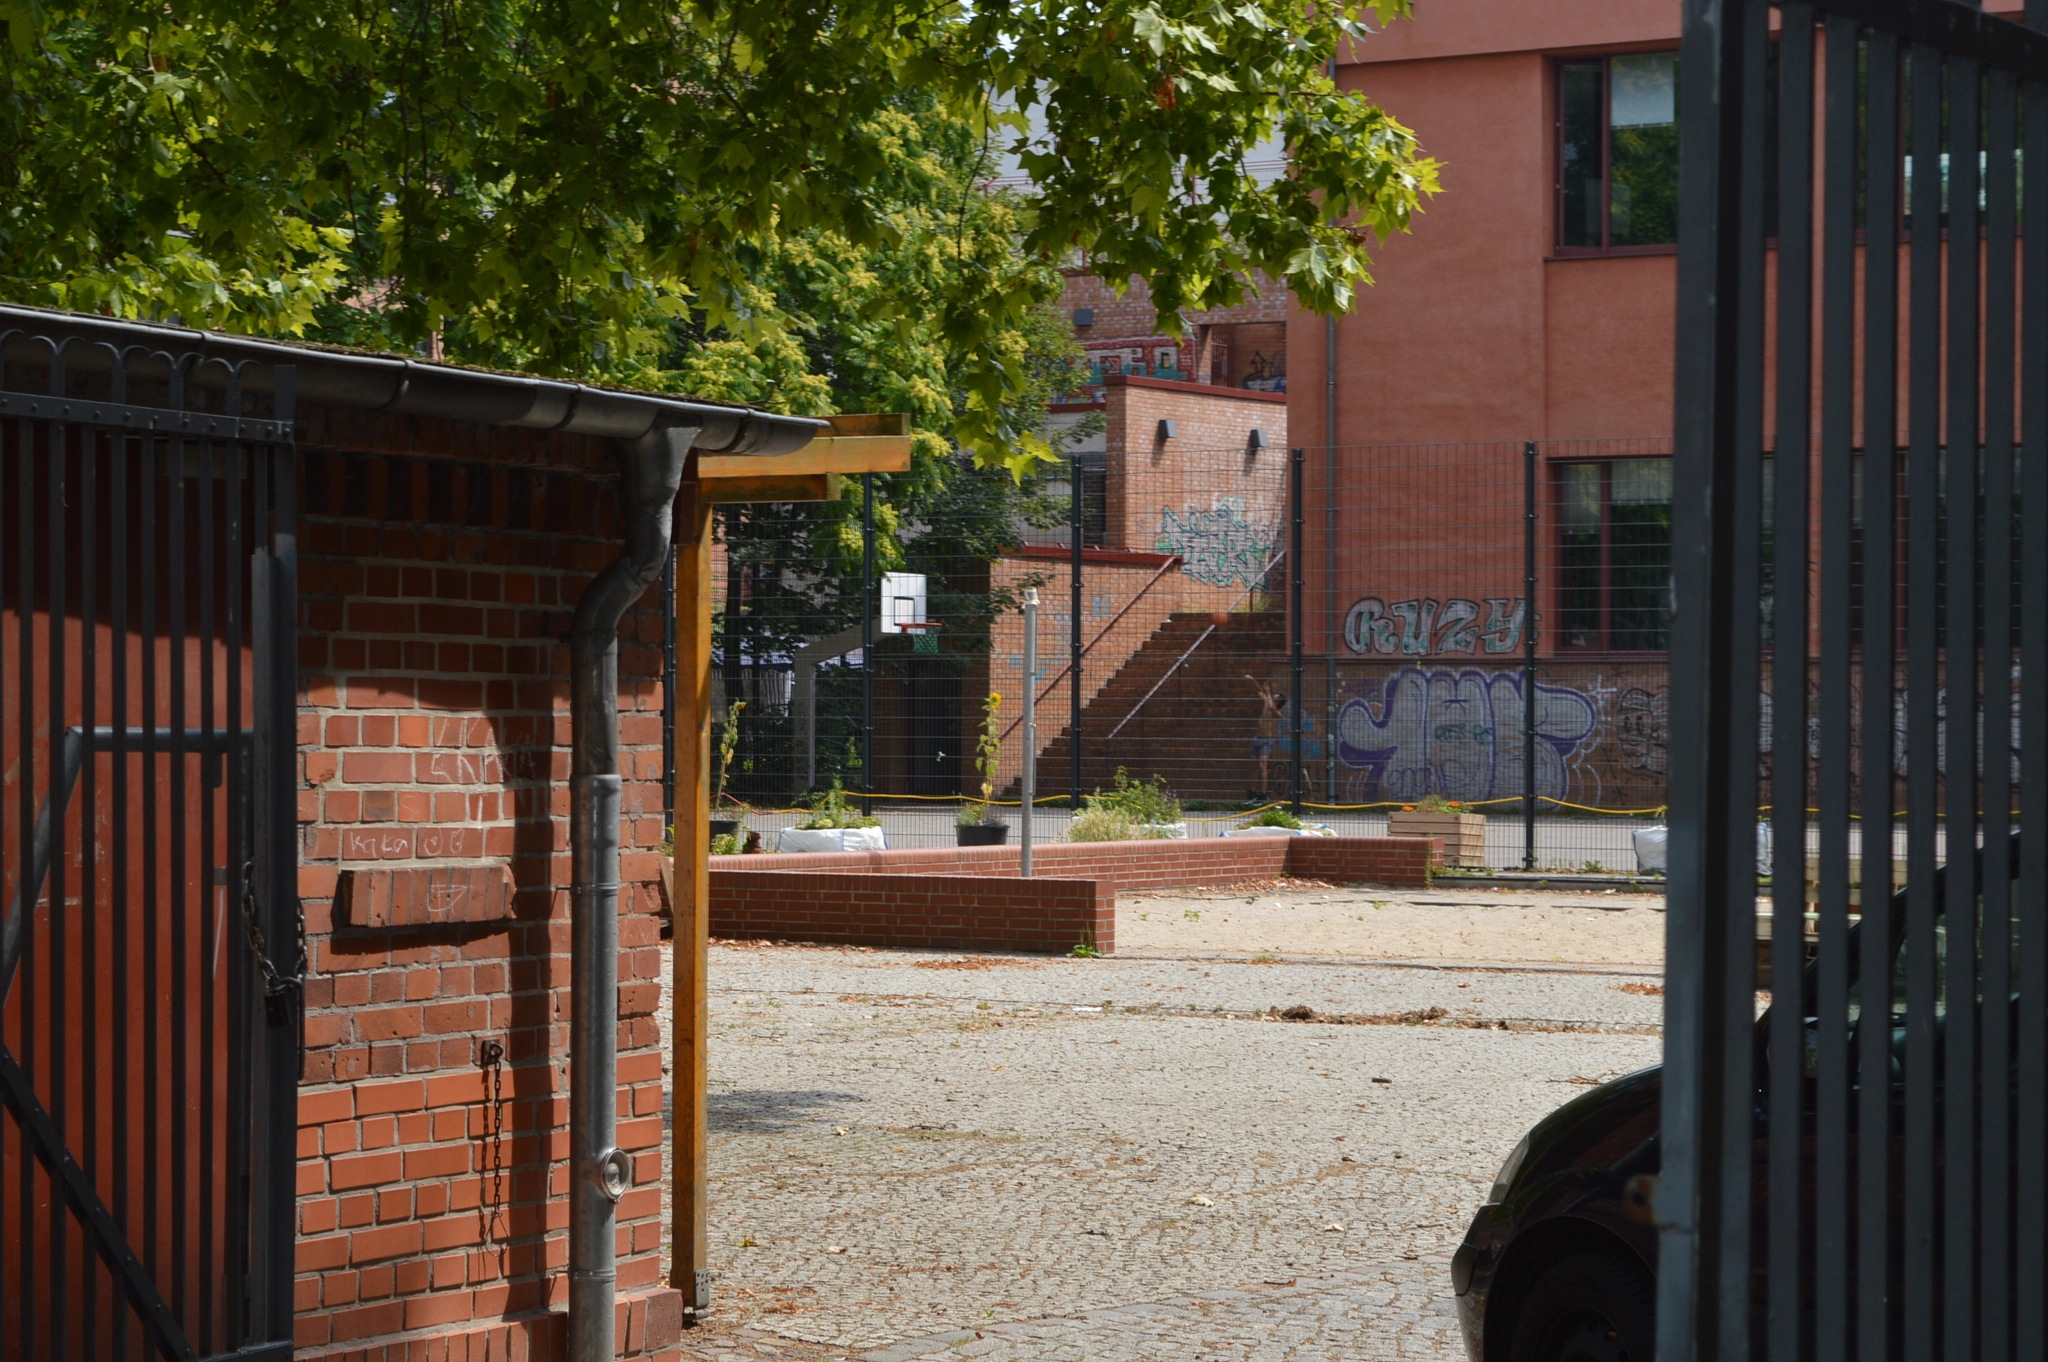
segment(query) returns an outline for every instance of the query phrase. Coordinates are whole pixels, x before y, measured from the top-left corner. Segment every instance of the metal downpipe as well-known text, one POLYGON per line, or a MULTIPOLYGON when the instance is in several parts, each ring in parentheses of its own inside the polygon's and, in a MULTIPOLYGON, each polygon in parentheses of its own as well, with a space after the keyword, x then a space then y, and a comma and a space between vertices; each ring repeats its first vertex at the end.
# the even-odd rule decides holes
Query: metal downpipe
POLYGON ((569 1355, 571 1362, 612 1362, 616 1355, 616 1204, 631 1183, 631 1160, 616 1147, 619 847, 621 780, 618 770, 618 626, 625 612, 657 580, 669 551, 674 506, 688 453, 698 431, 691 427, 660 427, 621 447, 624 550, 587 587, 576 609, 572 631, 571 928, 569 1355))

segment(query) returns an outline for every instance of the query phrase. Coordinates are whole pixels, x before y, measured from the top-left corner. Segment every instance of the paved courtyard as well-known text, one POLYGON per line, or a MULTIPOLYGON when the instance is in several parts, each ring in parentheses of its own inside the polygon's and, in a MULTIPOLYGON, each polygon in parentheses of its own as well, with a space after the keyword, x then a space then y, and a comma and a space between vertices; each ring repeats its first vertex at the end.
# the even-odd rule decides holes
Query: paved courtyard
MULTIPOLYGON (((1146 954, 1092 960, 725 945, 713 948, 711 1091, 714 1313, 684 1339, 688 1356, 810 1359, 942 1355, 1099 1362, 1160 1359, 1462 1358, 1451 1308, 1447 1260, 1503 1157, 1531 1122, 1592 1083, 1657 1061, 1660 1008, 1654 965, 1613 962, 1616 931, 1592 932, 1598 963, 1574 959, 1572 895, 1536 905, 1561 921, 1544 961, 1478 968, 1366 962, 1316 951, 1235 953, 1148 939, 1146 954), (1324 1021, 1283 1020, 1276 1013, 1306 1007, 1324 1021)), ((1315 944, 1315 923, 1391 910, 1390 891, 1273 888, 1126 899, 1118 927, 1177 913, 1248 913, 1277 947, 1273 915, 1315 944)), ((1649 941, 1662 921, 1646 904, 1603 904, 1615 918, 1649 941)), ((1529 901, 1465 909, 1499 914, 1527 935, 1529 901)))

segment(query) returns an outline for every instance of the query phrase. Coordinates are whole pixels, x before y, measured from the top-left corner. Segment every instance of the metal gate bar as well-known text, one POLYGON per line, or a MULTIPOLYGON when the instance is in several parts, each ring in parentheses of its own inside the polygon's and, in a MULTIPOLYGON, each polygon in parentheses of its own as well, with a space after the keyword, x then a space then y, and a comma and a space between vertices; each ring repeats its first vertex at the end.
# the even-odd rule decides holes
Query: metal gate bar
POLYGON ((2048 603, 2048 269, 2019 269, 2048 257, 2048 174, 2023 183, 2022 147, 2048 148, 2048 35, 1946 0, 1796 0, 1773 7, 1760 0, 1686 0, 1683 64, 1671 739, 1672 825, 1659 1302, 1662 1359, 2041 1359, 2048 1187, 2048 603), (1762 891, 1773 921, 1769 1014, 1758 1018, 1752 920, 1762 891), (1818 932, 1810 968, 1782 948, 1802 939, 1807 880, 1817 880, 1818 932), (1903 913, 1882 893, 1904 851, 1903 913))
POLYGON ((95 1358, 289 1355, 298 992, 294 781, 295 571, 290 369, 265 372, 273 415, 244 417, 244 371, 141 350, 52 342, 17 330, 0 337, 0 362, 45 392, 0 391, 0 529, 0 597, 17 617, 0 636, 0 670, 10 677, 16 723, 0 725, 0 804, 8 871, 0 947, 0 1160, 0 1347, 8 1355, 95 1358))

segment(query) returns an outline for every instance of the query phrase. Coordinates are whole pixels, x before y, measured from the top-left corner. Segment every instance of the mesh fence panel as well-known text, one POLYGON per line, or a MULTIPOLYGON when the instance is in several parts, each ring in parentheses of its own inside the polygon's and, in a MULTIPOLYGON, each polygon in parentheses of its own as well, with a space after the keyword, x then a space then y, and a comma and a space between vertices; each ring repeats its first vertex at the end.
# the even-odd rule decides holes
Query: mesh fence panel
POLYGON ((1161 437, 1147 447, 1079 457, 1019 486, 1005 474, 949 465, 941 479, 873 478, 874 581, 864 590, 862 490, 832 505, 730 507, 720 512, 715 613, 719 811, 761 835, 765 850, 834 782, 879 818, 890 847, 954 845, 959 813, 987 791, 1002 822, 1018 823, 1027 667, 1021 614, 1027 590, 1039 597, 1039 654, 1031 671, 1038 729, 1036 839, 1061 839, 1077 804, 1123 780, 1159 784, 1178 802, 1187 836, 1221 835, 1273 805, 1346 835, 1410 831, 1442 836, 1453 868, 1640 873, 1637 832, 1655 826, 1664 801, 1670 498, 1668 440, 1217 449, 1161 437))

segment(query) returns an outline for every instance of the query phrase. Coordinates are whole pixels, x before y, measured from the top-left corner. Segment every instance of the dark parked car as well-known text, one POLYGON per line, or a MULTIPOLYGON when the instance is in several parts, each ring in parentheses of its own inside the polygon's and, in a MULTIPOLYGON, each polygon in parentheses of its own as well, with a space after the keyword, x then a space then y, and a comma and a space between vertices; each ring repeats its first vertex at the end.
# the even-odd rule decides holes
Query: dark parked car
MULTIPOLYGON (((1471 1362, 1650 1362, 1654 1356, 1657 1232, 1649 1201, 1660 1166, 1661 1067, 1652 1067, 1607 1083, 1568 1103, 1537 1124, 1510 1154, 1453 1260, 1452 1275, 1462 1330, 1471 1362)), ((1895 1078, 1905 1046, 1903 950, 1906 895, 1902 890, 1892 901, 1892 979, 1887 1012, 1895 1078)), ((1853 1007, 1862 991, 1857 976, 1861 924, 1851 929, 1848 955, 1853 1007)), ((1769 1063, 1767 1011, 1756 1025, 1759 1086, 1769 1063)), ((1759 1104, 1756 1172, 1761 1190, 1764 1173, 1765 1117, 1759 1104)), ((1812 966, 1805 970, 1801 990, 1810 1015, 1817 989, 1812 966)), ((1900 1192, 1897 1153, 1892 1158, 1894 1212, 1900 1192)), ((1861 1012, 1851 1031, 1852 1057, 1863 1032, 1861 1012)), ((1945 931, 1936 921, 1936 956, 1944 958, 1945 931)), ((1941 1028, 1944 999, 1937 998, 1936 1027, 1941 1028)), ((1937 871, 1937 897, 1947 876, 1937 871)))

